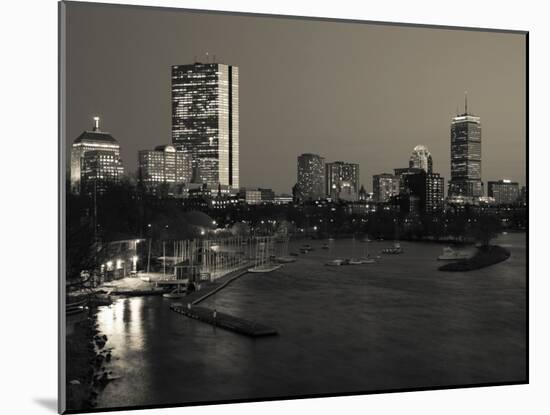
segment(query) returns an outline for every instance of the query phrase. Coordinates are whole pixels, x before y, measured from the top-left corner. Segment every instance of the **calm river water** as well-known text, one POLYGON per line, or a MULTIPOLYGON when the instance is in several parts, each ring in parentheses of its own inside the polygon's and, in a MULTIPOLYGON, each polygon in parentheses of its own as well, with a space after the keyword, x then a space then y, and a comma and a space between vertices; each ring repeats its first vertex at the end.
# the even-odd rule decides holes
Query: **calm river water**
MULTIPOLYGON (((266 324, 279 330, 278 337, 252 339, 204 324, 170 311, 170 300, 157 297, 138 297, 121 299, 109 307, 101 307, 98 314, 99 330, 108 336, 108 346, 114 348, 111 369, 122 378, 110 383, 99 396, 98 407, 163 404, 315 394, 498 382, 523 381, 526 376, 526 234, 501 235, 496 242, 513 252, 509 260, 485 269, 464 273, 445 273, 437 270, 442 244, 402 242, 405 254, 382 257, 378 263, 358 266, 325 267, 327 257, 362 255, 365 245, 347 240, 335 240, 332 253, 320 249, 322 241, 309 242, 316 250, 270 274, 246 274, 206 301, 203 305, 266 324)), ((389 242, 369 243, 370 254, 377 254, 382 248, 390 246, 389 242)))

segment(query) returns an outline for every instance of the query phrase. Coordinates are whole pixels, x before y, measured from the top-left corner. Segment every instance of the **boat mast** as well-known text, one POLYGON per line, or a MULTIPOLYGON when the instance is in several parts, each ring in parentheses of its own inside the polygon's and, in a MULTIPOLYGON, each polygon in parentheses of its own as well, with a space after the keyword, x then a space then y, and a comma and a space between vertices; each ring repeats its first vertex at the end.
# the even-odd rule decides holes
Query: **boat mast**
POLYGON ((166 242, 164 240, 163 243, 163 279, 166 279, 166 251, 165 246, 166 242))

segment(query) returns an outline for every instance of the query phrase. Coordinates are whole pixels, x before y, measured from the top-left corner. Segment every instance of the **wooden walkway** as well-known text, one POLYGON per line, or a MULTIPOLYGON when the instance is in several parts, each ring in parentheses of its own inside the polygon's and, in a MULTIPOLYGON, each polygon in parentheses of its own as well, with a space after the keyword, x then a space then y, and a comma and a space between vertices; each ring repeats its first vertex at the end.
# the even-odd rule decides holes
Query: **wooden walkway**
POLYGON ((214 317, 214 310, 205 307, 195 306, 188 307, 181 304, 174 303, 170 306, 171 310, 186 316, 221 328, 252 337, 260 337, 276 335, 277 331, 270 327, 221 312, 216 312, 216 317, 214 317))
MULTIPOLYGON (((194 305, 198 304, 216 293, 241 276, 247 273, 246 269, 242 270, 238 270, 226 276, 223 281, 216 286, 212 287, 212 289, 202 295, 198 298, 191 302, 194 305)), ((199 293, 203 293, 200 290, 199 293)))
POLYGON ((214 319, 214 310, 206 307, 196 305, 219 291, 238 278, 247 273, 250 263, 213 282, 203 283, 200 291, 196 291, 180 299, 186 303, 172 303, 169 309, 183 315, 221 328, 252 337, 263 337, 277 334, 276 330, 267 326, 248 320, 217 311, 216 314, 216 319, 214 319))

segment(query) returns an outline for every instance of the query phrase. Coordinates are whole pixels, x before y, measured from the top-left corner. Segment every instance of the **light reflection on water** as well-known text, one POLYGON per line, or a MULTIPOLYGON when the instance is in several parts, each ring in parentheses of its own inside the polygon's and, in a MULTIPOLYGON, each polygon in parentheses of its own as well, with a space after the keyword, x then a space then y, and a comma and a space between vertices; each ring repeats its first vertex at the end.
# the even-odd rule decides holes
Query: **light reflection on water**
MULTIPOLYGON (((169 310, 170 300, 156 297, 139 297, 122 299, 98 312, 99 329, 108 336, 107 347, 114 347, 112 371, 124 377, 109 384, 99 398, 98 407, 194 402, 212 400, 258 398, 271 396, 377 390, 381 389, 512 381, 522 380, 525 376, 525 309, 526 263, 524 234, 508 234, 500 238, 500 244, 509 246, 513 256, 507 261, 485 269, 466 273, 445 273, 437 271, 442 245, 423 243, 402 243, 406 254, 382 257, 377 265, 327 267, 322 264, 330 257, 362 255, 363 244, 336 240, 332 252, 321 250, 322 242, 309 242, 318 249, 270 274, 248 274, 206 301, 205 305, 272 326, 281 333, 277 337, 254 340, 189 319, 169 310)), ((372 255, 391 243, 377 242, 368 244, 372 255)))

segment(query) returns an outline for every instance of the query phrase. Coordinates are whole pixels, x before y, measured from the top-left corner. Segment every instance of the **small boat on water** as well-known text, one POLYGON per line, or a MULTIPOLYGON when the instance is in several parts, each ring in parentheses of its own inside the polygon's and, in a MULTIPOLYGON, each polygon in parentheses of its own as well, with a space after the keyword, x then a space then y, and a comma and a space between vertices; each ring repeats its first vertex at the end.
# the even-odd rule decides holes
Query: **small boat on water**
POLYGON ((376 262, 375 259, 374 259, 370 257, 369 248, 369 243, 372 241, 367 237, 366 237, 361 240, 365 243, 364 248, 364 252, 363 256, 359 259, 361 262, 361 264, 371 264, 376 262))
POLYGON ((456 251, 454 250, 450 247, 444 247, 443 250, 443 254, 437 257, 438 260, 445 261, 460 260, 469 258, 470 255, 464 252, 456 251))
POLYGON ((342 259, 333 259, 335 260, 331 260, 325 263, 326 266, 340 266, 344 264, 344 260, 342 259))
POLYGON ((179 286, 172 291, 167 293, 162 294, 164 298, 175 299, 183 298, 186 294, 186 289, 182 289, 180 284, 177 285, 179 286))
POLYGON ((82 312, 86 309, 88 303, 88 299, 87 298, 83 298, 77 299, 71 298, 67 300, 66 307, 66 313, 67 315, 71 315, 78 314, 82 312))
POLYGON ((280 264, 264 264, 247 270, 249 271, 247 272, 254 273, 267 273, 272 272, 282 267, 282 265, 280 264))
POLYGON ((85 307, 78 307, 74 308, 67 308, 66 311, 66 315, 73 315, 81 313, 85 310, 85 307))
POLYGON ((295 257, 299 256, 299 254, 295 252, 291 252, 290 255, 291 256, 295 257))
POLYGON ((180 293, 171 292, 167 293, 164 293, 163 296, 164 298, 173 299, 178 299, 184 297, 185 294, 184 293, 180 293))
POLYGON ((329 245, 327 244, 323 244, 321 248, 325 250, 328 250, 329 249, 329 245))
POLYGON ((281 263, 291 263, 296 261, 296 258, 293 256, 282 256, 280 257, 276 257, 275 260, 276 262, 281 263))
POLYGON ((364 263, 358 258, 352 258, 347 261, 347 265, 360 265, 364 263))
POLYGON ((404 252, 399 242, 395 242, 393 247, 383 249, 382 252, 382 253, 387 254, 401 254, 404 252))
POLYGON ((276 258, 272 253, 270 246, 266 244, 259 244, 257 248, 255 258, 254 267, 248 269, 248 272, 253 273, 267 273, 272 272, 282 267, 282 264, 277 264, 273 262, 276 258))

